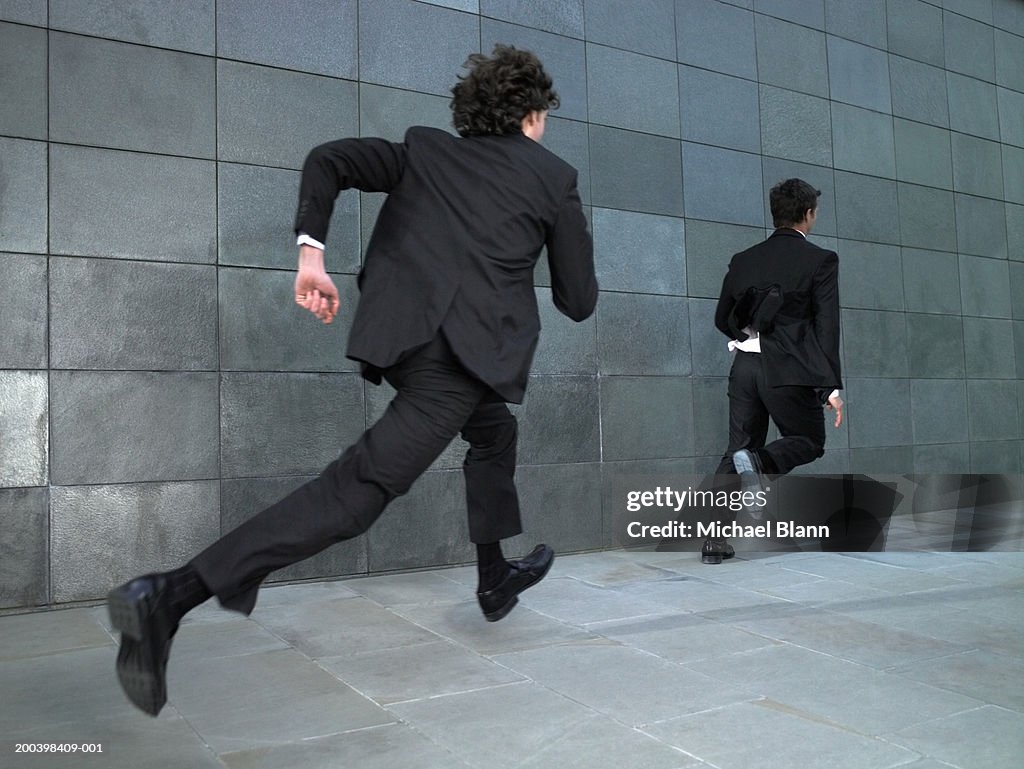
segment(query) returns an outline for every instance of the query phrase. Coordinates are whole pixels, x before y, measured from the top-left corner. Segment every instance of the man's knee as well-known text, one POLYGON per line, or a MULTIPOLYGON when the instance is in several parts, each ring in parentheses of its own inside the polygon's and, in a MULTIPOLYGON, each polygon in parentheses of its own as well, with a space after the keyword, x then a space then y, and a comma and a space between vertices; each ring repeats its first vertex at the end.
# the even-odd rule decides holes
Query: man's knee
POLYGON ((518 430, 517 420, 504 406, 501 411, 496 413, 484 423, 468 426, 462 433, 462 437, 471 445, 467 455, 467 462, 493 460, 511 455, 514 459, 517 444, 518 430))

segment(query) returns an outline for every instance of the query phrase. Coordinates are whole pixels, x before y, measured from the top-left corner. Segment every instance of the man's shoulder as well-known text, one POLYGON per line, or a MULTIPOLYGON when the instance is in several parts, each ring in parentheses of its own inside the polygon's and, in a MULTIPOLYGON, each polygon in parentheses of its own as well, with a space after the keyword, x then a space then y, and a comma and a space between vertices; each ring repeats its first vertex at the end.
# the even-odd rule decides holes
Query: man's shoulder
POLYGON ((406 144, 410 144, 419 142, 446 143, 456 141, 458 137, 444 130, 432 127, 415 125, 408 128, 405 134, 405 140, 406 144))

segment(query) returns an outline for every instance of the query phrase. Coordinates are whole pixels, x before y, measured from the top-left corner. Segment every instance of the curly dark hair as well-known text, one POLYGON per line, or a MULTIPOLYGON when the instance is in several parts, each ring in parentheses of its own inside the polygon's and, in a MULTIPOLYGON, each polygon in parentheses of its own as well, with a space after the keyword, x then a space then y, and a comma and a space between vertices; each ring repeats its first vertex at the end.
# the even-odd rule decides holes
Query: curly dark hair
POLYGON ((459 81, 451 90, 454 95, 450 103, 453 114, 454 127, 461 136, 502 135, 522 131, 522 119, 531 112, 557 108, 560 102, 557 94, 552 88, 553 82, 534 53, 498 43, 489 57, 481 53, 471 54, 463 66, 469 70, 468 74, 459 76, 459 81))
POLYGON ((790 227, 801 222, 809 209, 816 209, 821 191, 816 189, 807 182, 797 178, 792 178, 778 183, 772 187, 769 193, 769 201, 774 227, 790 227))

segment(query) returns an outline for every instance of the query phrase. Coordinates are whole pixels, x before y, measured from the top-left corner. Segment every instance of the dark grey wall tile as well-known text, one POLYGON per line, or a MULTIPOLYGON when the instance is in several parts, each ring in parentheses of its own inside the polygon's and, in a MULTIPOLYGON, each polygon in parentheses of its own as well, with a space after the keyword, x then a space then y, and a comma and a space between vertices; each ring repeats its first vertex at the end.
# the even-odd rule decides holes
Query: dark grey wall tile
MULTIPOLYGON (((1017 376, 1016 372, 1024 371, 1024 322, 1014 321, 1012 324, 1012 334, 1014 354, 1015 370, 1014 376, 1017 376)), ((1006 357, 1005 345, 1002 345, 997 353, 1001 359, 1006 357)), ((999 365, 1009 368, 1008 364, 1002 360, 999 365)), ((994 323, 1002 323, 1002 321, 988 321, 994 323)))
MULTIPOLYGON (((372 426, 382 416, 397 392, 385 380, 379 385, 375 385, 365 380, 363 385, 366 402, 366 426, 372 426)), ((461 470, 469 445, 460 436, 456 436, 435 460, 428 469, 433 470, 461 470)))
POLYGON ((676 0, 676 20, 677 54, 679 62, 726 74, 755 79, 758 74, 755 43, 754 14, 747 10, 720 3, 713 0, 676 0))
POLYGON ((900 249, 896 246, 845 240, 839 242, 841 299, 843 307, 886 310, 904 310, 904 288, 900 249))
POLYGON ((971 473, 980 474, 1017 474, 1020 469, 1020 448, 1021 442, 1016 440, 1006 441, 974 442, 970 444, 971 465, 970 469, 971 473))
POLYGON ((747 227, 692 219, 685 222, 687 292, 690 296, 715 298, 719 297, 723 280, 733 255, 764 239, 764 231, 760 228, 747 227))
POLYGON ((943 14, 945 49, 945 65, 948 70, 991 82, 995 80, 995 65, 994 36, 991 21, 984 23, 946 10, 943 14))
POLYGON ((109 372, 53 371, 51 375, 51 433, 52 483, 64 485, 205 479, 218 478, 218 398, 217 375, 209 373, 109 372))
POLYGON ((836 169, 851 171, 881 177, 896 178, 896 167, 893 123, 892 116, 833 102, 831 107, 832 115, 832 131, 834 164, 836 169))
MULTIPOLYGON (((572 165, 578 172, 577 185, 584 207, 589 206, 591 199, 589 126, 585 123, 555 118, 548 116, 542 145, 572 165)), ((583 212, 588 213, 586 207, 583 212)))
POLYGON ((628 13, 624 13, 620 0, 586 0, 584 7, 586 36, 589 41, 672 60, 676 57, 675 20, 675 0, 638 0, 630 4, 628 13))
POLYGON ((937 474, 941 473, 958 474, 964 474, 970 471, 970 448, 967 442, 955 444, 938 444, 914 446, 914 461, 913 472, 920 474, 937 474))
POLYGON ((218 480, 204 480, 185 483, 151 483, 104 486, 74 486, 54 487, 51 491, 51 562, 53 599, 57 602, 100 599, 114 586, 138 574, 179 567, 216 539, 219 533, 218 480))
POLYGON ((1018 438, 1019 432, 1017 415, 1013 411, 1017 402, 1017 382, 1009 380, 968 380, 967 384, 970 437, 972 441, 1006 440, 1018 438), (1008 407, 1012 411, 1008 417, 1008 407))
MULTIPOLYGON (((848 397, 848 414, 850 449, 873 447, 896 446, 908 446, 913 443, 911 418, 910 379, 864 379, 850 377, 845 382, 848 397)), ((858 472, 854 467, 854 459, 851 455, 851 472, 858 472)))
POLYGON ((50 36, 49 61, 50 136, 52 140, 125 149, 212 158, 215 151, 215 81, 213 60, 207 57, 53 32, 50 36))
POLYGON ((365 422, 362 380, 358 374, 290 374, 224 373, 221 378, 221 403, 220 424, 222 476, 227 477, 257 477, 319 473, 363 432, 365 422))
MULTIPOLYGON (((360 82, 359 87, 359 128, 361 136, 383 138, 396 142, 402 142, 407 128, 414 125, 424 125, 454 133, 449 98, 360 82)), ((551 131, 551 121, 547 129, 551 131)))
POLYGON ((47 39, 45 30, 31 28, 14 24, 0 23, 0 70, 3 74, 0 84, 0 101, 4 106, 0 113, 0 134, 35 139, 46 140, 48 130, 47 93, 47 39))
POLYGON ((591 161, 591 198, 594 206, 622 209, 678 216, 683 215, 683 197, 680 141, 600 126, 591 126, 590 133, 591 161))
POLYGON ((471 13, 479 13, 479 0, 420 0, 430 4, 465 11, 471 13))
POLYGON ((714 315, 717 302, 709 299, 691 299, 689 303, 690 315, 690 346, 693 352, 693 372, 695 376, 727 376, 732 364, 733 356, 728 349, 728 339, 714 326, 714 315))
POLYGON ((448 95, 468 55, 480 47, 480 17, 461 12, 405 0, 395 0, 385 3, 361 0, 359 4, 359 78, 364 81, 442 95, 448 95), (395 51, 401 51, 401 56, 395 56, 395 51))
POLYGON ((850 39, 877 48, 885 49, 887 45, 886 0, 825 0, 825 29, 830 34, 850 39))
POLYGON ((1002 154, 1004 193, 1004 197, 1007 202, 1024 203, 1024 149, 1001 144, 1002 154))
POLYGON ((45 257, 25 255, 0 254, 0 326, 4 331, 0 338, 0 368, 40 369, 47 367, 47 303, 40 298, 47 296, 47 263, 45 257))
POLYGON ((858 377, 906 377, 909 373, 908 340, 905 313, 859 310, 842 310, 843 344, 847 375, 858 377))
POLYGON ((49 23, 51 28, 165 48, 170 48, 212 55, 215 51, 215 0, 191 0, 186 8, 157 0, 94 0, 84 3, 74 0, 51 0, 49 4, 49 23))
POLYGON ((584 0, 554 0, 539 5, 531 0, 480 0, 480 12, 482 16, 496 18, 522 25, 570 37, 580 38, 584 37, 584 0))
POLYGON ((835 172, 837 224, 837 234, 840 238, 891 243, 898 243, 900 234, 896 182, 839 171, 835 172))
POLYGON ((997 142, 993 142, 953 132, 951 138, 954 189, 959 192, 1001 199, 1003 193, 1002 164, 1000 146, 997 142))
POLYGON ((595 123, 677 138, 680 134, 679 90, 677 67, 673 62, 588 43, 586 47, 586 57, 589 109, 589 119, 595 123))
POLYGON ((47 25, 47 0, 6 0, 0 7, 0 19, 27 24, 42 26, 47 25))
POLYGON ((759 13, 788 20, 821 30, 825 28, 825 15, 824 0, 754 0, 754 9, 759 13))
POLYGON ((48 484, 48 377, 45 371, 26 371, 0 370, 0 435, 4 436, 0 444, 0 488, 42 486, 48 484))
POLYGON ((902 475, 912 472, 913 462, 913 446, 893 446, 889 447, 852 449, 849 453, 849 472, 856 474, 902 475))
POLYGON ((219 0, 216 4, 216 28, 218 56, 350 79, 357 78, 357 0, 306 0, 299 11, 292 5, 271 0, 219 0))
POLYGON ((0 138, 0 250, 42 253, 47 252, 48 232, 48 222, 47 147, 46 143, 14 139, 0 138))
POLYGON ((52 236, 50 243, 52 253, 152 259, 165 261, 213 263, 216 257, 215 188, 215 166, 213 162, 79 147, 53 145, 50 150, 52 191, 50 199, 52 236), (130 223, 130 234, 125 231, 125 223, 130 223))
POLYGON ((942 127, 949 127, 949 111, 945 72, 939 68, 905 58, 890 55, 890 70, 893 113, 902 117, 942 127))
POLYGON ((897 178, 901 181, 951 190, 953 182, 950 133, 944 129, 902 119, 894 119, 895 149, 897 178))
POLYGON ((923 379, 911 380, 911 400, 913 431, 914 445, 926 444, 961 443, 968 441, 967 398, 966 384, 963 380, 923 379))
POLYGON ((1011 315, 1014 320, 1024 320, 1024 263, 1012 261, 1008 263, 1009 271, 1009 278, 1011 298, 1011 315))
POLYGON ((922 186, 899 183, 898 188, 900 241, 902 245, 917 248, 946 251, 955 251, 957 238, 954 199, 952 192, 922 186))
POLYGON ((339 292, 341 310, 334 323, 325 325, 294 303, 293 294, 294 272, 222 268, 219 272, 218 288, 220 316, 220 365, 224 370, 329 372, 358 371, 358 364, 345 358, 346 343, 358 297, 355 276, 334 275, 332 279, 339 292))
POLYGON ((1016 356, 1013 351, 1014 331, 1014 324, 1011 320, 963 317, 966 375, 967 379, 1012 379, 1016 377, 1016 356))
POLYGON ((222 160, 299 169, 311 148, 325 142, 358 134, 358 109, 357 86, 352 82, 220 60, 217 67, 217 122, 218 158, 222 160))
POLYGON ((602 290, 625 291, 653 294, 685 295, 687 291, 687 266, 685 256, 685 227, 683 219, 602 208, 594 208, 593 213, 595 264, 599 284, 602 290))
POLYGON ((462 473, 455 471, 431 471, 423 475, 413 486, 410 493, 393 501, 378 521, 366 534, 369 571, 373 572, 471 562, 475 560, 475 550, 469 540, 462 473))
POLYGON ((952 130, 998 141, 1000 129, 997 105, 997 94, 995 85, 947 71, 947 91, 949 103, 950 126, 952 130))
POLYGON ((959 264, 956 254, 951 253, 903 248, 902 253, 903 287, 907 310, 911 312, 938 313, 957 315, 961 313, 959 277, 959 264))
POLYGON ((523 533, 502 543, 503 551, 510 557, 530 551, 536 542, 544 542, 552 546, 557 553, 598 549, 606 545, 603 523, 601 491, 601 465, 597 463, 522 466, 516 471, 516 482, 519 492, 523 533))
POLYGON ((682 136, 686 140, 757 153, 761 150, 758 85, 752 81, 687 66, 679 66, 678 71, 682 136))
POLYGON ((1018 91, 1024 91, 1024 44, 1018 36, 997 28, 994 32, 995 38, 995 75, 997 84, 1018 91))
POLYGON ((614 547, 637 545, 636 537, 630 537, 628 529, 629 523, 636 519, 636 514, 626 510, 624 495, 625 491, 654 489, 659 485, 668 485, 675 489, 697 488, 704 479, 705 471, 696 469, 694 458, 678 459, 622 461, 604 461, 601 465, 601 488, 603 507, 605 546, 614 547))
POLYGON ((962 378, 965 374, 964 338, 962 321, 959 316, 914 314, 909 312, 906 317, 910 365, 910 376, 917 378, 962 378))
MULTIPOLYGON (((536 289, 542 330, 531 370, 535 374, 596 374, 598 369, 597 336, 597 315, 578 323, 562 315, 553 304, 551 289, 542 287, 536 289)), ((599 308, 608 296, 602 295, 599 308)))
MULTIPOLYGON (((300 172, 255 166, 220 163, 217 174, 218 260, 220 264, 294 269, 296 265, 295 235, 292 228, 298 196, 300 172)), ((360 263, 359 194, 354 191, 344 191, 337 198, 331 221, 324 261, 329 272, 357 273, 360 263)))
POLYGON ((1006 210, 1008 253, 1010 259, 1017 260, 1024 260, 1024 206, 1014 205, 1007 202, 1006 210))
POLYGON ((729 422, 728 378, 723 377, 709 378, 695 377, 693 381, 693 398, 694 452, 700 456, 714 456, 723 454, 728 446, 729 422))
POLYGON ((763 83, 825 98, 829 97, 829 74, 825 34, 821 32, 796 24, 757 14, 755 18, 758 80, 763 83), (793 51, 800 51, 800 56, 794 56, 793 51))
POLYGON ((690 334, 687 298, 636 294, 607 293, 603 295, 597 309, 600 373, 606 374, 659 375, 681 376, 690 375, 690 334))
POLYGON ((68 369, 191 370, 215 370, 217 366, 217 275, 214 266, 203 266, 55 257, 50 262, 50 292, 60 300, 50 303, 50 354, 52 367, 68 369))
POLYGON ((1018 35, 1024 36, 1024 8, 1015 0, 993 0, 993 19, 995 26, 1018 35))
POLYGON ((686 216, 690 218, 705 219, 757 226, 764 226, 763 182, 760 157, 756 155, 685 142, 682 147, 683 187, 686 216))
POLYGON ((48 490, 43 488, 0 489, 0 524, 5 534, 0 540, 0 609, 7 608, 38 606, 47 603, 49 592, 49 565, 48 490))
POLYGON ((762 151, 767 156, 783 158, 823 166, 831 166, 833 155, 831 116, 829 102, 824 99, 769 86, 760 86, 761 137, 762 151))
POLYGON ((963 254, 971 254, 1006 260, 1008 255, 1007 246, 1005 206, 1003 201, 958 194, 955 196, 958 249, 963 254))
POLYGON ((878 112, 891 113, 892 107, 888 56, 884 50, 880 50, 837 37, 828 36, 828 63, 829 93, 831 99, 878 112))
POLYGON ((943 22, 941 9, 920 0, 902 0, 898 2, 887 2, 887 27, 889 52, 941 67, 944 63, 943 22))
POLYGON ((512 409, 519 423, 519 464, 550 464, 597 461, 600 457, 598 383, 594 377, 574 376, 545 376, 531 376, 524 404, 512 409))
POLYGON ((818 202, 817 218, 813 232, 814 236, 834 236, 836 232, 836 203, 834 174, 833 169, 800 163, 794 161, 763 157, 762 162, 762 171, 765 192, 764 197, 765 220, 766 226, 773 227, 773 218, 771 214, 769 194, 771 187, 784 180, 795 177, 805 180, 821 192, 818 202))
MULTIPOLYGON (((235 528, 267 507, 280 500, 312 478, 307 476, 257 479, 225 480, 220 483, 220 532, 225 533, 235 528)), ((307 559, 272 573, 268 581, 275 582, 365 573, 367 569, 367 538, 361 537, 336 544, 307 559)))
POLYGON ((993 5, 992 0, 942 0, 941 4, 943 8, 956 14, 980 21, 989 25, 993 25, 993 5))
POLYGON ((601 377, 602 460, 674 458, 692 456, 694 444, 692 416, 692 380, 684 377, 601 377))
POLYGON ((997 88, 997 97, 1000 133, 1001 140, 1006 143, 1024 147, 1024 94, 1003 88, 997 88))
MULTIPOLYGON (((553 86, 560 98, 560 105, 556 114, 562 118, 586 121, 588 114, 588 80, 586 47, 583 42, 531 28, 489 19, 481 19, 481 50, 489 54, 498 43, 532 51, 540 58, 545 70, 553 79, 553 86)), ((450 93, 445 89, 444 94, 450 98, 450 93)))
POLYGON ((973 316, 1003 318, 1010 318, 1012 314, 1010 294, 1009 269, 1007 260, 960 255, 960 276, 962 308, 964 316, 973 316))

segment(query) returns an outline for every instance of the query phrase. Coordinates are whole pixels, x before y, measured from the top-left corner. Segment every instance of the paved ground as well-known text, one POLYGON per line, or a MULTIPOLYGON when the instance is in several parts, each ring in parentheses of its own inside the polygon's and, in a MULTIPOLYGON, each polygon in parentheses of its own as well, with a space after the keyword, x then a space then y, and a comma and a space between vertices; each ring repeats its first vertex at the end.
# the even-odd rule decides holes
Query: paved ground
POLYGON ((0 617, 0 767, 19 767, 166 767, 424 769, 580 768, 591 769, 755 769, 1020 768, 1024 758, 1024 553, 767 554, 704 567, 694 553, 617 552, 561 556, 546 581, 527 593, 508 619, 485 623, 473 599, 475 570, 462 568, 267 588, 250 620, 207 605, 190 615, 176 638, 169 674, 170 703, 155 721, 129 707, 114 680, 115 644, 102 606, 0 617), (103 755, 15 753, 15 743, 100 743, 103 755))

